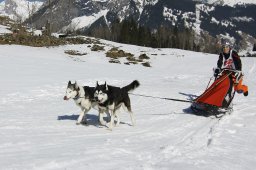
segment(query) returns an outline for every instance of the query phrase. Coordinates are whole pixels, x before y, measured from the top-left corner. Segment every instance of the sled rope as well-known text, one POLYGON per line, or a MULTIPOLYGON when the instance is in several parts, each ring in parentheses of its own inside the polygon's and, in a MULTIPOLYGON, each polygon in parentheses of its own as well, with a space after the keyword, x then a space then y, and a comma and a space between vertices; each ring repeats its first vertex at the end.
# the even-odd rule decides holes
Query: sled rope
POLYGON ((136 96, 146 97, 151 98, 159 99, 166 100, 176 101, 181 102, 186 102, 191 103, 194 101, 188 100, 184 100, 171 98, 167 98, 161 97, 151 96, 139 94, 129 93, 130 94, 136 96))
MULTIPOLYGON (((135 96, 138 96, 152 98, 166 100, 176 101, 181 102, 193 103, 197 101, 195 100, 186 100, 171 98, 158 97, 154 96, 144 95, 141 94, 127 93, 135 96)), ((232 74, 233 73, 228 73, 222 80, 215 84, 215 86, 214 86, 208 91, 205 92, 208 93, 211 89, 215 88, 218 84, 225 80, 226 78, 232 74)), ((212 78, 211 78, 207 86, 209 86, 210 82, 212 78)))
POLYGON ((206 90, 207 90, 208 86, 209 88, 210 83, 213 78, 214 77, 211 77, 207 85, 206 90))

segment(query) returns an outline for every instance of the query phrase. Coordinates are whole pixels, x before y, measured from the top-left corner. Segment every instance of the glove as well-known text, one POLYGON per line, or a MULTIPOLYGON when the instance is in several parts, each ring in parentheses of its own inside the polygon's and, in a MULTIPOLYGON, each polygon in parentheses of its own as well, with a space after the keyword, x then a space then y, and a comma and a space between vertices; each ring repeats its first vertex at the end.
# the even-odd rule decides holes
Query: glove
POLYGON ((244 75, 242 71, 238 71, 235 73, 235 77, 239 77, 239 78, 244 75))
POLYGON ((235 76, 235 82, 233 83, 238 84, 240 80, 243 76, 243 72, 241 71, 237 71, 234 76, 235 76))
POLYGON ((214 77, 216 78, 219 74, 221 71, 221 69, 219 68, 215 68, 214 73, 214 77))

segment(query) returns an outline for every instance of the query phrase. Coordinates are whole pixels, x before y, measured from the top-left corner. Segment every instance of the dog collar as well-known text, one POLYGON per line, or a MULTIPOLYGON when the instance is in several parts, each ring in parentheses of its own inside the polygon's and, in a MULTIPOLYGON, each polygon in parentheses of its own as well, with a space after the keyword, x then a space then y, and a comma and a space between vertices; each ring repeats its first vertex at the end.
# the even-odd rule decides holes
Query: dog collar
MULTIPOLYGON (((91 98, 81 97, 78 95, 73 98, 75 100, 81 99, 79 98, 89 99, 91 98)), ((95 101, 97 100, 93 100, 91 101, 95 101)))
POLYGON ((98 105, 103 107, 107 107, 107 103, 105 102, 103 103, 98 103, 98 105))
POLYGON ((72 99, 77 100, 82 97, 79 96, 79 93, 72 99))

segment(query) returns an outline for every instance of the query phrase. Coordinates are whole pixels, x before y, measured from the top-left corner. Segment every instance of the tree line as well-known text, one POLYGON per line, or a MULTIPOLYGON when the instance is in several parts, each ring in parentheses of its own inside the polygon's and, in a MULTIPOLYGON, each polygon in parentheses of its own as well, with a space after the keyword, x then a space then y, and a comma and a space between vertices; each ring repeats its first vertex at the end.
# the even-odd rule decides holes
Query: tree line
POLYGON ((101 38, 121 43, 131 44, 155 48, 175 48, 187 50, 204 52, 215 53, 219 50, 216 46, 217 39, 214 38, 208 34, 204 34, 199 37, 192 29, 186 28, 180 28, 176 26, 170 27, 163 26, 159 26, 157 29, 151 30, 148 27, 139 25, 134 19, 130 19, 128 20, 123 20, 121 23, 118 19, 112 23, 110 27, 104 26, 106 27, 96 28, 88 31, 86 34, 94 37, 101 38))

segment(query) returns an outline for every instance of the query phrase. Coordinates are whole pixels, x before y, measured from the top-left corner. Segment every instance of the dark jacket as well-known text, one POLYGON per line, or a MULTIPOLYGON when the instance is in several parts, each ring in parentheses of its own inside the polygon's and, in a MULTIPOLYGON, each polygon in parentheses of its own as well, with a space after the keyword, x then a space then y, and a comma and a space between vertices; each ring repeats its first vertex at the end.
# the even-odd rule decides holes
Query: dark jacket
MULTIPOLYGON (((232 51, 232 56, 235 67, 235 69, 241 71, 242 69, 242 65, 241 60, 237 52, 233 50, 232 51)), ((218 68, 222 68, 223 64, 224 61, 230 57, 230 53, 226 54, 222 53, 220 53, 219 58, 217 64, 218 68)))

